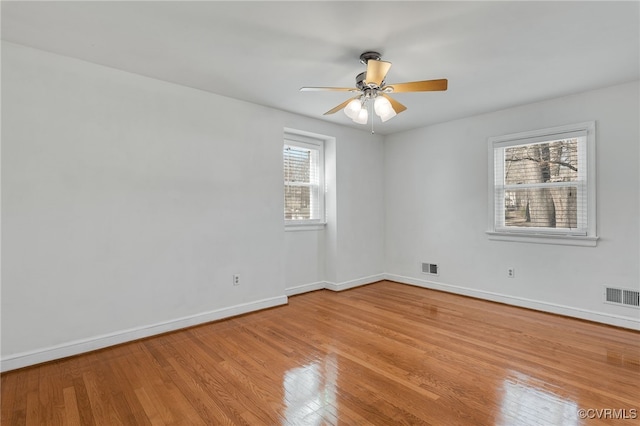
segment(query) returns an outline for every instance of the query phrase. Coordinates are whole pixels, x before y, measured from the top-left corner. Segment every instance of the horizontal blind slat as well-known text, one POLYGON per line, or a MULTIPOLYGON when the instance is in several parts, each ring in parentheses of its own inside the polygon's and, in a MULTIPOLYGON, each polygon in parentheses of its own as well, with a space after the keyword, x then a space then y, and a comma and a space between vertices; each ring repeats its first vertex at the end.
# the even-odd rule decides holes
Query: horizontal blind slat
POLYGON ((558 140, 541 139, 529 144, 498 147, 494 148, 495 197, 496 227, 520 229, 532 228, 541 229, 566 229, 586 232, 587 213, 585 156, 584 141, 577 137, 558 140))
POLYGON ((320 166, 319 162, 320 154, 319 148, 308 147, 308 143, 303 146, 285 145, 283 151, 284 177, 284 210, 285 220, 311 220, 321 218, 321 203, 319 202, 320 190, 319 186, 320 180, 320 166))

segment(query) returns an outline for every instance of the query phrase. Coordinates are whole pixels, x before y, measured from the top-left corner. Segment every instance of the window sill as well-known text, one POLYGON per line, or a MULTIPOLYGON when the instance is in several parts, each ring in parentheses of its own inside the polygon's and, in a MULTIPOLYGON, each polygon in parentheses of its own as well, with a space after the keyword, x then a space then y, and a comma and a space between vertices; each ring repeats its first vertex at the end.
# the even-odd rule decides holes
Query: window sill
POLYGON ((285 232, 302 231, 307 231, 324 230, 326 226, 326 222, 316 222, 312 223, 285 223, 285 232))
POLYGON ((507 233, 491 231, 487 231, 489 240, 531 243, 545 244, 564 245, 574 246, 595 247, 599 237, 587 236, 570 236, 541 234, 523 234, 507 233))

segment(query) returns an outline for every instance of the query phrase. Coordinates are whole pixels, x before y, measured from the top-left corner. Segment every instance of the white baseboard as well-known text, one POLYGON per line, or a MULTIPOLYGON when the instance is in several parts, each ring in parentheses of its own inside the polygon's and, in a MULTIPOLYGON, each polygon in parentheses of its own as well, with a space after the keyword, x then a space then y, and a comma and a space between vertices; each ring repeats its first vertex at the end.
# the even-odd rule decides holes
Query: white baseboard
POLYGON ((325 282, 325 288, 329 290, 336 291, 341 291, 364 285, 369 284, 386 279, 385 278, 385 274, 379 274, 370 276, 357 279, 344 282, 341 283, 325 282))
POLYGON ((74 341, 39 349, 7 356, 0 361, 0 371, 3 372, 79 354, 168 332, 251 312, 286 304, 287 295, 279 296, 192 315, 163 322, 74 341))
POLYGON ((321 281, 288 288, 285 295, 201 313, 168 321, 74 341, 26 352, 6 356, 0 360, 0 372, 8 371, 75 355, 147 337, 251 312, 286 304, 288 296, 321 289, 341 291, 383 280, 388 280, 410 285, 483 299, 555 314, 563 315, 640 331, 640 321, 632 318, 582 309, 524 298, 436 282, 393 274, 379 274, 339 283, 321 281))
POLYGON ((6 356, 0 360, 0 372, 8 371, 79 354, 159 334, 255 311, 285 304, 287 303, 287 297, 294 295, 321 289, 340 291, 372 283, 385 279, 384 273, 339 283, 323 281, 305 284, 285 289, 285 295, 198 314, 164 322, 130 329, 84 339, 69 342, 58 345, 6 356))
POLYGON ((447 284, 440 283, 409 277, 391 274, 386 274, 384 279, 401 283, 473 297, 507 304, 545 312, 567 316, 635 330, 640 330, 640 320, 618 315, 592 311, 573 307, 502 294, 447 284))
POLYGON ((325 283, 326 282, 322 281, 291 287, 285 289, 285 293, 287 296, 291 296, 308 292, 323 289, 325 288, 325 283))
POLYGON ((322 281, 305 284, 293 287, 286 288, 284 293, 288 296, 305 293, 308 292, 323 289, 334 291, 341 291, 380 281, 385 279, 385 274, 378 274, 376 275, 368 276, 340 283, 336 283, 328 281, 322 281))

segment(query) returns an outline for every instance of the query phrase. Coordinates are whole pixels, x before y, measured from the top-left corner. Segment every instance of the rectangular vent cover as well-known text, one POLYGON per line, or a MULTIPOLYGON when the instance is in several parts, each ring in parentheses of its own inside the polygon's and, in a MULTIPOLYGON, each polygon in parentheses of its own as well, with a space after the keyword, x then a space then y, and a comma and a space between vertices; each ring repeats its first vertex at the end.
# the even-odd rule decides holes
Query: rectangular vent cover
POLYGON ((437 264, 427 263, 422 263, 422 273, 433 275, 438 275, 438 266, 437 264))
POLYGON ((608 303, 621 305, 635 307, 640 307, 640 291, 631 290, 618 288, 606 287, 605 290, 605 303, 608 303))

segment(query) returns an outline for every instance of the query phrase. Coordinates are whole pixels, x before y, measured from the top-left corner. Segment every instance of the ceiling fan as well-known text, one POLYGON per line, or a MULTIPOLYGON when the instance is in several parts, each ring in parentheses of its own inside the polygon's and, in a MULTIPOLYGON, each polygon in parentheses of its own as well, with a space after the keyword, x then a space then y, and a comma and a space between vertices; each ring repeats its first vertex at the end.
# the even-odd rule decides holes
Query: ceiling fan
POLYGON ((386 84, 385 78, 392 64, 381 60, 381 55, 377 52, 369 51, 360 54, 360 62, 366 65, 366 71, 356 75, 356 88, 330 87, 302 87, 299 91, 341 91, 358 93, 355 97, 349 99, 323 114, 328 115, 344 109, 346 115, 355 122, 361 124, 366 124, 368 120, 369 106, 373 103, 373 111, 385 122, 408 108, 392 98, 389 94, 396 93, 430 91, 446 91, 448 83, 447 79, 428 80, 391 84, 386 84))

